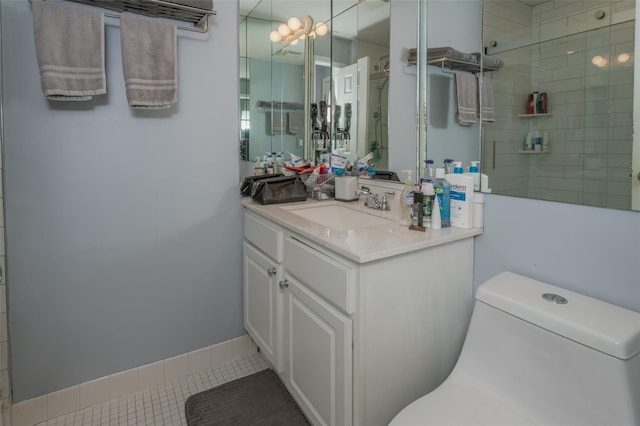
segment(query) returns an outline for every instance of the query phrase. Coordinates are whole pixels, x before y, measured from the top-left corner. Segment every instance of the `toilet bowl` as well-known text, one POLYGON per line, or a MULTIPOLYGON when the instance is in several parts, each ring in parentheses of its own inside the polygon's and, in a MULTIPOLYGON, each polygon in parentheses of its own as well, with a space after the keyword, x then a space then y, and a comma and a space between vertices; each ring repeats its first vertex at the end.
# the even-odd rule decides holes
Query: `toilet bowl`
POLYGON ((505 272, 487 281, 478 288, 472 317, 463 348, 455 368, 445 382, 433 391, 410 404, 396 415, 390 426, 447 425, 463 426, 468 425, 545 425, 588 426, 640 425, 640 313, 635 312, 516 274, 505 272))

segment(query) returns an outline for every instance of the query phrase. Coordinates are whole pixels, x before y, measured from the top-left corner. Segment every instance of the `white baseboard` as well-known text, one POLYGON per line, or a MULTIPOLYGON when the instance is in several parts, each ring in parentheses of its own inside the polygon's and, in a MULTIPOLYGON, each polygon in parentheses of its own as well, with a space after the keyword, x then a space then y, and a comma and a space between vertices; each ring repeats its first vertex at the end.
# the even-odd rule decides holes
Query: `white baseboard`
POLYGON ((66 414, 117 398, 124 395, 133 393, 160 385, 177 381, 184 377, 197 372, 214 368, 233 360, 244 357, 256 352, 256 347, 248 334, 233 339, 183 354, 113 374, 34 398, 13 404, 4 419, 5 426, 30 426, 62 416, 66 414))

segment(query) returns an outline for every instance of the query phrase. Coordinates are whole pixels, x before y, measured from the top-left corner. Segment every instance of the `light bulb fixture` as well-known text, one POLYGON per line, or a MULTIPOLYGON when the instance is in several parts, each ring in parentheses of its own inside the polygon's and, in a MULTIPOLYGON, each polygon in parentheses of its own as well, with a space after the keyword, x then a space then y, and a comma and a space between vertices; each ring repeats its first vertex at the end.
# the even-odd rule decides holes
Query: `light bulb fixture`
POLYGON ((625 63, 629 61, 631 57, 630 56, 628 53, 622 53, 617 56, 617 61, 620 63, 625 63))
POLYGON ((302 40, 306 37, 312 37, 325 35, 328 31, 328 29, 325 23, 321 23, 314 25, 312 18, 309 16, 305 16, 304 18, 300 19, 296 17, 291 17, 286 21, 288 22, 279 24, 276 30, 271 31, 269 35, 270 40, 274 43, 281 42, 284 46, 297 44, 298 40, 302 40))
POLYGON ((601 56, 596 56, 592 58, 592 63, 596 66, 600 68, 604 68, 608 66, 608 60, 605 58, 601 56))

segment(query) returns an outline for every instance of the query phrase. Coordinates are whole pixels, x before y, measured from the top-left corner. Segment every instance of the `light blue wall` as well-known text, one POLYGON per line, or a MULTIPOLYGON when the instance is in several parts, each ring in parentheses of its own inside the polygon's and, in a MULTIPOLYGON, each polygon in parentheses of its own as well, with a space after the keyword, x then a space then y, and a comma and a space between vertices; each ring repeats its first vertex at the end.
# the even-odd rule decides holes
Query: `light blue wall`
POLYGON ((208 37, 186 32, 178 37, 179 103, 168 112, 134 111, 127 106, 123 84, 118 21, 106 26, 107 95, 85 104, 56 104, 45 101, 40 90, 32 33, 32 17, 27 0, 2 0, 2 33, 4 117, 4 156, 11 368, 14 402, 243 335, 241 268, 242 212, 238 195, 238 5, 234 0, 218 0, 215 5, 218 12, 208 37))
POLYGON ((512 271, 640 312, 640 212, 624 211, 493 195, 488 195, 486 199, 484 233, 475 240, 474 288, 491 277, 503 271, 512 271))

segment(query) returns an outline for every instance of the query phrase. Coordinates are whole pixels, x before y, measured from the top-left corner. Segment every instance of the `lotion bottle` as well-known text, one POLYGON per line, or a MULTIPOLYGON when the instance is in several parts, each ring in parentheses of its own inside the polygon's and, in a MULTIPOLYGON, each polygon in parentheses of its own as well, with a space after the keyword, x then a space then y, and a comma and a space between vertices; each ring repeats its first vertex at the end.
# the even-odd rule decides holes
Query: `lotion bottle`
POLYGON ((472 176, 463 174, 463 169, 460 162, 455 162, 454 174, 447 174, 445 177, 451 186, 450 191, 450 215, 451 226, 462 228, 471 228, 473 216, 473 194, 474 180, 472 176))

